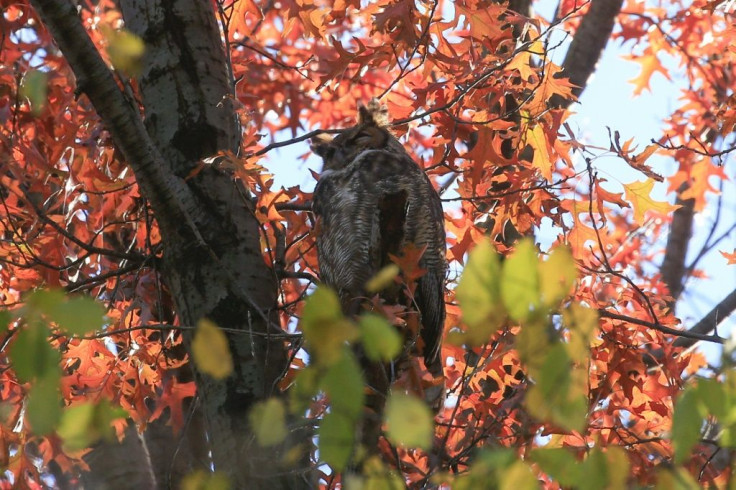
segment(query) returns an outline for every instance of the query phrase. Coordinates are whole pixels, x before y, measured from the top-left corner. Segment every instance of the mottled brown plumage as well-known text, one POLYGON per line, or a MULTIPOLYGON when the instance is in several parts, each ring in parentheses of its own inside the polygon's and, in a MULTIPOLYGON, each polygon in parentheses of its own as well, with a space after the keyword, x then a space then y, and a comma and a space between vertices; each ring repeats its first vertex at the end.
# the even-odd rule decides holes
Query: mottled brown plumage
MULTIPOLYGON (((388 120, 387 110, 374 100, 368 106, 360 108, 358 124, 333 138, 324 134, 312 141, 312 150, 324 159, 323 171, 314 193, 313 210, 318 220, 317 244, 321 281, 337 289, 345 306, 365 297, 365 282, 391 261, 388 254, 399 255, 409 243, 426 249, 418 265, 428 272, 418 280, 413 304, 421 316, 420 335, 424 345, 423 354, 428 368, 436 377, 442 373, 439 353, 445 315, 444 284, 446 271, 444 218, 440 199, 427 176, 386 127, 388 120)), ((393 299, 384 294, 384 300, 391 303, 393 299)))

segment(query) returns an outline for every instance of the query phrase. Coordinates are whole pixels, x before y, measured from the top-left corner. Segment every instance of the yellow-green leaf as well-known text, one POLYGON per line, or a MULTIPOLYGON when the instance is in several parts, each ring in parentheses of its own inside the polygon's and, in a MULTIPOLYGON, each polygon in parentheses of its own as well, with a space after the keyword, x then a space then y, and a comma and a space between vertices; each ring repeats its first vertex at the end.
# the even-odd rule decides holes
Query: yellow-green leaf
POLYGON ((142 58, 145 51, 145 45, 142 39, 129 31, 125 29, 114 30, 106 26, 102 26, 101 31, 106 38, 108 43, 107 50, 112 65, 117 69, 131 76, 139 76, 142 68, 142 58))
POLYGON ((340 302, 335 291, 325 286, 319 286, 307 299, 303 310, 301 326, 308 351, 314 357, 317 364, 324 366, 328 366, 340 360, 343 354, 344 347, 348 341, 353 340, 359 335, 358 328, 342 314, 340 302))
POLYGON ((539 263, 539 272, 541 299, 545 306, 549 308, 554 308, 558 306, 561 300, 565 298, 569 293, 577 278, 577 271, 571 251, 567 246, 559 245, 551 252, 546 260, 539 263))
POLYGON ((362 371, 352 352, 347 348, 343 347, 343 351, 339 361, 330 365, 321 380, 321 386, 330 398, 331 410, 345 416, 351 420, 357 420, 362 410, 364 397, 362 371))
POLYGON ((570 337, 567 346, 568 353, 572 360, 579 363, 583 363, 588 358, 590 344, 594 337, 598 326, 598 315, 596 311, 575 302, 563 312, 564 325, 569 329, 570 337))
POLYGON ((20 91, 20 95, 28 99, 31 106, 31 112, 35 117, 40 115, 47 102, 47 74, 38 70, 32 69, 27 71, 21 83, 20 91))
POLYGON ((401 394, 392 394, 387 401, 385 413, 388 439, 395 444, 426 449, 431 447, 434 434, 433 418, 431 412, 425 403, 418 398, 401 394))
POLYGON ((499 484, 499 490, 533 490, 541 487, 539 482, 529 466, 521 460, 516 460, 509 468, 502 472, 499 484))
POLYGON ((318 431, 318 446, 320 458, 322 460, 331 466, 333 470, 340 472, 345 468, 349 460, 353 449, 355 425, 354 421, 350 418, 338 413, 331 412, 325 415, 321 421, 318 431))
POLYGON ((46 326, 38 322, 31 322, 20 330, 10 349, 10 358, 11 364, 19 380, 27 383, 35 378, 45 378, 59 372, 60 352, 52 347, 47 340, 50 333, 46 326))
POLYGON ((288 433, 288 429, 286 425, 286 411, 282 401, 273 397, 264 401, 257 403, 252 409, 249 415, 249 420, 257 441, 260 446, 266 447, 275 445, 283 441, 286 437, 288 433))
POLYGON ((394 280, 400 272, 399 266, 393 263, 384 267, 376 274, 372 278, 368 280, 365 286, 366 292, 373 294, 379 292, 395 283, 394 280))
POLYGON ((31 387, 26 407, 26 415, 34 432, 38 435, 44 435, 53 431, 58 423, 62 413, 61 406, 61 397, 59 389, 60 377, 59 372, 51 372, 51 373, 36 380, 31 387))
POLYGON ((230 490, 231 486, 228 478, 225 474, 216 472, 212 473, 201 470, 195 470, 184 477, 181 483, 181 490, 230 490))
POLYGON ((699 485, 687 469, 681 467, 672 469, 665 467, 657 472, 656 490, 701 490, 703 487, 699 485))
POLYGON ((538 255, 533 240, 526 238, 519 242, 511 256, 504 262, 501 274, 501 295, 504 304, 512 319, 523 322, 533 317, 540 318, 540 290, 538 268, 538 255))
POLYGON ((233 369, 233 362, 227 338, 223 331, 218 328, 218 326, 211 321, 206 319, 202 319, 198 322, 191 348, 194 362, 198 369, 216 379, 224 379, 232 373, 233 369))
POLYGON ((686 389, 680 396, 675 405, 672 423, 672 440, 674 447, 675 462, 679 464, 683 463, 690 455, 691 450, 699 440, 701 435, 702 417, 699 411, 698 406, 697 392, 693 389, 686 389))
POLYGON ((470 253, 468 261, 456 289, 456 296, 462 309, 462 317, 467 329, 461 341, 473 345, 480 345, 488 341, 490 337, 502 324, 505 318, 505 311, 501 301, 499 281, 501 269, 498 254, 490 243, 484 239, 470 253))
POLYGON ((360 317, 359 326, 361 331, 363 347, 368 358, 375 361, 389 361, 394 359, 401 352, 402 344, 402 338, 396 328, 390 324, 384 318, 371 314, 367 314, 360 317))
POLYGON ((114 439, 115 434, 112 422, 117 419, 126 417, 127 413, 122 408, 111 405, 109 401, 104 399, 97 403, 85 403, 72 406, 66 409, 62 415, 58 430, 58 434, 62 437, 66 449, 74 451, 89 447, 103 438, 109 441, 114 439))

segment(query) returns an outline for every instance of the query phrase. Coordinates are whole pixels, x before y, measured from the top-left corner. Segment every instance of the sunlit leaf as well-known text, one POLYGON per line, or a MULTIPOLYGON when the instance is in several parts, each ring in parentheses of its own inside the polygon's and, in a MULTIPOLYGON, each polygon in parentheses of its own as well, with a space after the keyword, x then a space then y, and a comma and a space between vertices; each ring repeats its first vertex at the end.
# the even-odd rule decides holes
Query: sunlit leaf
POLYGON ((643 224, 645 215, 649 211, 654 212, 660 215, 666 216, 678 209, 681 205, 673 205, 666 201, 655 201, 651 196, 655 182, 652 178, 648 178, 644 181, 631 183, 623 185, 625 190, 626 198, 632 205, 634 210, 634 220, 639 224, 643 224))
POLYGON ((535 315, 540 316, 540 288, 538 270, 538 255, 533 240, 527 238, 520 241, 517 245, 512 255, 504 262, 501 275, 501 295, 504 304, 511 317, 515 320, 523 322, 535 315))
POLYGON ((594 337, 598 326, 598 313, 594 310, 581 305, 577 303, 573 303, 563 313, 564 324, 569 329, 570 335, 568 343, 566 344, 569 356, 574 361, 580 363, 584 363, 587 359, 589 355, 590 344, 594 337))
POLYGON ((490 337, 501 325, 505 317, 505 312, 501 303, 500 288, 500 263, 498 254, 487 240, 483 240, 472 250, 456 290, 456 296, 462 309, 462 317, 467 329, 464 341, 472 345, 479 345, 487 342, 490 337))
POLYGON ((359 325, 361 332, 362 344, 368 358, 377 361, 389 361, 395 358, 401 351, 403 341, 401 336, 395 327, 391 325, 383 318, 376 315, 366 314, 360 318, 359 325))
POLYGON ((546 260, 539 263, 539 275, 541 298, 545 306, 549 308, 553 308, 557 306, 561 300, 568 295, 577 278, 577 272, 574 260, 569 248, 565 246, 557 246, 552 251, 546 260))
POLYGON ((433 416, 427 405, 420 399, 402 394, 392 394, 387 401, 385 412, 388 438, 395 444, 411 447, 427 449, 431 448, 434 432, 433 416))
POLYGON ((227 338, 223 331, 218 328, 212 321, 206 319, 202 319, 198 322, 191 348, 193 359, 198 369, 216 379, 224 379, 232 373, 233 369, 233 362, 227 338))
POLYGON ((250 410, 249 419, 254 434, 259 445, 264 447, 276 445, 284 440, 288 434, 288 429, 286 425, 286 411, 283 402, 276 398, 272 397, 264 401, 258 403, 250 410))

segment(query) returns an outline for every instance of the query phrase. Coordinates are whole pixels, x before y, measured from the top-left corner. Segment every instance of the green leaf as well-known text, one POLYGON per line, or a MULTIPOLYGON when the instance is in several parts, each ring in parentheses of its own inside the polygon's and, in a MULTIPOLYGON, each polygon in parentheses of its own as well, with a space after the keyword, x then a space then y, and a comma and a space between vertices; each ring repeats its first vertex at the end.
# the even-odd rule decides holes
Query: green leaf
POLYGON ((363 380, 362 371, 352 352, 344 346, 341 359, 330 366, 322 377, 321 386, 328 395, 330 399, 331 410, 344 416, 351 420, 356 421, 361 414, 364 402, 363 380))
POLYGON ((379 458, 374 456, 368 459, 363 465, 363 471, 364 477, 359 477, 346 482, 346 489, 359 488, 362 490, 402 490, 406 489, 406 484, 402 478, 398 474, 387 467, 379 458))
POLYGON ((37 322, 32 322, 21 329, 12 345, 9 354, 12 365, 20 382, 29 382, 36 378, 46 378, 59 372, 60 352, 52 347, 47 340, 50 333, 47 327, 37 322))
POLYGON ((502 472, 499 484, 499 490, 531 490, 540 488, 540 484, 530 467, 522 461, 517 460, 507 469, 502 472))
POLYGON ((20 91, 20 95, 27 98, 31 105, 31 112, 33 116, 39 116, 43 110, 47 102, 48 80, 47 74, 38 70, 33 69, 26 72, 21 83, 20 91))
POLYGON ((202 319, 198 322, 191 348, 194 362, 198 369, 216 379, 223 379, 229 376, 233 370, 233 362, 227 338, 223 331, 212 321, 206 319, 202 319))
POLYGON ((59 391, 60 375, 58 371, 54 371, 43 377, 38 378, 36 382, 32 384, 29 394, 26 409, 26 416, 34 432, 38 435, 45 435, 53 431, 56 427, 61 417, 62 412, 61 405, 61 396, 59 391))
POLYGON ((354 438, 355 424, 354 420, 336 412, 332 412, 325 415, 320 423, 318 431, 318 446, 320 458, 338 472, 342 471, 346 466, 350 459, 354 443, 354 438))
POLYGON ((462 317, 467 329, 465 336, 460 340, 471 345, 480 345, 486 343, 490 337, 502 324, 505 319, 505 312, 501 300, 500 285, 499 281, 501 269, 498 254, 488 240, 483 240, 470 252, 468 260, 456 289, 456 296, 462 309, 462 317))
POLYGON ((228 478, 225 474, 218 472, 211 473, 203 470, 195 470, 184 477, 181 483, 181 490, 229 490, 232 488, 228 478))
POLYGON ((375 361, 390 361, 397 357, 401 351, 403 343, 402 338, 396 328, 387 322, 384 318, 371 314, 367 314, 360 317, 359 326, 361 331, 363 347, 368 358, 375 361))
POLYGON ((673 415, 672 426, 672 440, 674 447, 675 463, 680 464, 688 458, 692 449, 700 438, 703 419, 698 408, 698 403, 697 394, 692 388, 688 388, 682 394, 677 401, 673 415))
POLYGON ((546 260, 539 263, 539 274, 541 298, 544 305, 548 308, 555 308, 570 292, 577 278, 577 271, 571 251, 567 246, 559 245, 551 252, 546 260))
POLYGON ((605 487, 610 490, 625 490, 629 487, 628 483, 630 462, 625 449, 619 446, 608 446, 604 454, 607 464, 608 485, 605 487))
POLYGON ((48 318, 59 326, 62 330, 74 335, 83 335, 101 328, 104 323, 105 310, 103 306, 95 301, 91 298, 82 296, 77 296, 66 299, 62 302, 48 309, 44 312, 48 318))
POLYGON ((517 321, 524 322, 533 317, 538 318, 542 315, 539 311, 541 305, 537 250, 532 239, 526 238, 517 243, 514 253, 504 262, 501 274, 501 296, 504 304, 511 318, 517 321))
POLYGON ((582 464, 581 482, 586 489, 595 490, 605 490, 608 486, 609 475, 608 474, 608 467, 606 458, 599 448, 593 448, 587 455, 582 464))
POLYGON ((581 466, 575 455, 570 450, 563 448, 539 448, 532 451, 530 455, 530 459, 539 465, 544 472, 564 487, 577 487, 583 483, 580 478, 581 474, 581 466))
POLYGON ((681 468, 669 469, 663 469, 657 472, 657 477, 656 488, 658 490, 701 490, 703 487, 697 483, 687 469, 680 467, 681 468))
POLYGON ((306 301, 303 309, 301 326, 310 355, 313 355, 317 364, 324 366, 340 361, 346 342, 353 340, 360 334, 354 324, 344 317, 342 313, 340 302, 335 292, 326 286, 319 286, 306 301))
POLYGON ((472 490, 491 489, 496 490, 500 471, 512 465, 516 460, 516 456, 510 449, 504 449, 496 448, 492 450, 485 449, 480 451, 475 458, 467 473, 463 474, 455 479, 452 486, 453 490, 472 490))
POLYGON ((434 424, 431 412, 425 403, 418 398, 398 393, 391 395, 387 402, 385 412, 388 439, 395 444, 426 449, 431 448, 434 435, 434 424))
POLYGON ((256 404, 252 409, 249 415, 249 420, 257 441, 260 446, 266 447, 275 445, 283 441, 289 433, 286 424, 286 411, 282 401, 276 398, 270 398, 256 404))
POLYGON ((58 433, 64 441, 64 446, 66 450, 74 451, 90 447, 101 439, 114 440, 115 434, 112 422, 117 419, 127 417, 126 411, 119 407, 112 405, 108 400, 104 399, 97 403, 84 403, 72 406, 64 410, 58 429, 58 433))
POLYGON ((598 326, 598 315, 596 311, 590 308, 574 303, 563 312, 563 316, 564 324, 570 332, 570 336, 567 344, 567 350, 569 355, 572 360, 579 363, 583 363, 588 359, 590 351, 590 344, 594 337, 598 326))
POLYGON ((0 334, 7 332, 9 328, 9 325, 13 318, 10 311, 6 310, 0 310, 0 334))
POLYGON ((548 352, 541 367, 536 374, 536 383, 529 389, 525 401, 525 405, 531 414, 539 419, 550 421, 568 430, 582 431, 586 424, 588 406, 585 391, 587 379, 583 371, 573 371, 564 345, 556 344, 548 352))

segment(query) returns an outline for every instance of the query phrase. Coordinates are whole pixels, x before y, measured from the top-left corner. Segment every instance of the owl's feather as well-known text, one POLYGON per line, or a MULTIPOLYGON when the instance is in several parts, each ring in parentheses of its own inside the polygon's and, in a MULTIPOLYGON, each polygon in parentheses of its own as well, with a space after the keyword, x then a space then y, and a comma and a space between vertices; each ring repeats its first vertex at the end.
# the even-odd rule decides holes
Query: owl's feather
POLYGON ((440 372, 439 351, 445 317, 444 288, 446 266, 444 221, 440 198, 425 173, 411 158, 397 139, 384 126, 387 122, 387 112, 370 105, 360 110, 358 124, 332 139, 326 138, 312 142, 312 149, 324 159, 324 169, 314 193, 313 210, 319 222, 319 233, 316 239, 322 281, 338 290, 344 305, 365 296, 365 283, 390 261, 389 254, 399 255, 409 243, 426 249, 418 264, 427 271, 418 281, 413 300, 421 316, 420 334, 424 344, 425 363, 436 376, 440 372))

